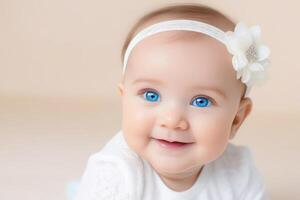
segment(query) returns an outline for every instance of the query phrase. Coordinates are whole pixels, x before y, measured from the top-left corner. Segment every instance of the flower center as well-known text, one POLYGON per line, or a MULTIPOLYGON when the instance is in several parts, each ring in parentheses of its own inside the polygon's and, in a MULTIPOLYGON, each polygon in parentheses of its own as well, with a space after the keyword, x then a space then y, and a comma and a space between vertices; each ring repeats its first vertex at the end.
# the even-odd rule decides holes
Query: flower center
POLYGON ((252 44, 248 49, 246 52, 246 56, 249 62, 252 63, 256 61, 258 57, 257 54, 256 48, 254 44, 252 44))

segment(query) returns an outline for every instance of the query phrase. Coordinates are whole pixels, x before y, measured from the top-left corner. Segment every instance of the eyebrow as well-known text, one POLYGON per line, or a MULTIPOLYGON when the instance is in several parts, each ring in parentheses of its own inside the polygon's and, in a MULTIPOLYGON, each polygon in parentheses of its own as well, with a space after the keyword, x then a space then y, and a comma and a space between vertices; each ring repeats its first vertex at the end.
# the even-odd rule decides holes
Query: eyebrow
POLYGON ((162 81, 154 79, 148 78, 139 78, 141 79, 137 79, 131 83, 133 84, 131 85, 134 85, 141 82, 146 82, 153 83, 157 84, 162 85, 162 81))
MULTIPOLYGON (((200 86, 196 85, 196 86, 191 87, 196 90, 201 90, 212 91, 225 99, 226 99, 226 96, 223 91, 219 89, 214 87, 204 86, 200 86)), ((163 83, 162 81, 154 79, 148 78, 139 78, 141 79, 137 79, 131 83, 133 84, 131 85, 135 85, 135 84, 143 82, 154 83, 158 85, 162 85, 163 83)))

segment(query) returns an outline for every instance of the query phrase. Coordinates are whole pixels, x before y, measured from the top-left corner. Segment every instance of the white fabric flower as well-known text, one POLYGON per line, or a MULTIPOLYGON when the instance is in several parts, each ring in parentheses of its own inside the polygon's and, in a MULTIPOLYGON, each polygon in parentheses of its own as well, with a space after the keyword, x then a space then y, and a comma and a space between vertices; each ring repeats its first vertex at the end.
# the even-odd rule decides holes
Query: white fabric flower
POLYGON ((270 52, 269 48, 265 45, 261 43, 261 31, 259 26, 253 26, 249 29, 243 22, 239 22, 236 26, 234 32, 230 31, 225 33, 225 39, 227 50, 233 55, 232 59, 232 63, 234 68, 237 72, 237 79, 239 79, 248 86, 252 86, 252 85, 265 79, 265 74, 266 68, 270 63, 268 59, 270 52))

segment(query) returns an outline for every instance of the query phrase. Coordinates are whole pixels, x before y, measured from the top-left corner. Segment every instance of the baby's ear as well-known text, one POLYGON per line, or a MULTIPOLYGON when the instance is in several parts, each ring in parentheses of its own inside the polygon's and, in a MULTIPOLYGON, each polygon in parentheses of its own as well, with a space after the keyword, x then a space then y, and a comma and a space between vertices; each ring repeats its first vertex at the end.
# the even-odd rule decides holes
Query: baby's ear
POLYGON ((121 83, 120 82, 118 86, 119 94, 122 98, 124 91, 124 86, 122 82, 121 83))
POLYGON ((233 139, 236 133, 240 127, 243 122, 250 113, 252 109, 252 100, 250 98, 246 97, 241 100, 238 111, 232 123, 230 138, 231 139, 233 139))

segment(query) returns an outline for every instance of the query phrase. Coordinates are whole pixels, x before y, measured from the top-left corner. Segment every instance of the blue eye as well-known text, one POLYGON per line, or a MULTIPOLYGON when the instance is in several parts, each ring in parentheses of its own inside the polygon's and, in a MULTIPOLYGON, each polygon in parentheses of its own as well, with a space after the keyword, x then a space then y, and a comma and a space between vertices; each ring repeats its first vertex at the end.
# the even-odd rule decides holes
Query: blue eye
POLYGON ((199 98, 195 98, 192 103, 192 105, 199 107, 209 107, 211 105, 211 101, 207 98, 203 97, 197 97, 199 98))
POLYGON ((156 102, 159 98, 159 96, 156 92, 152 91, 146 91, 144 94, 144 98, 149 101, 152 102, 156 102))

